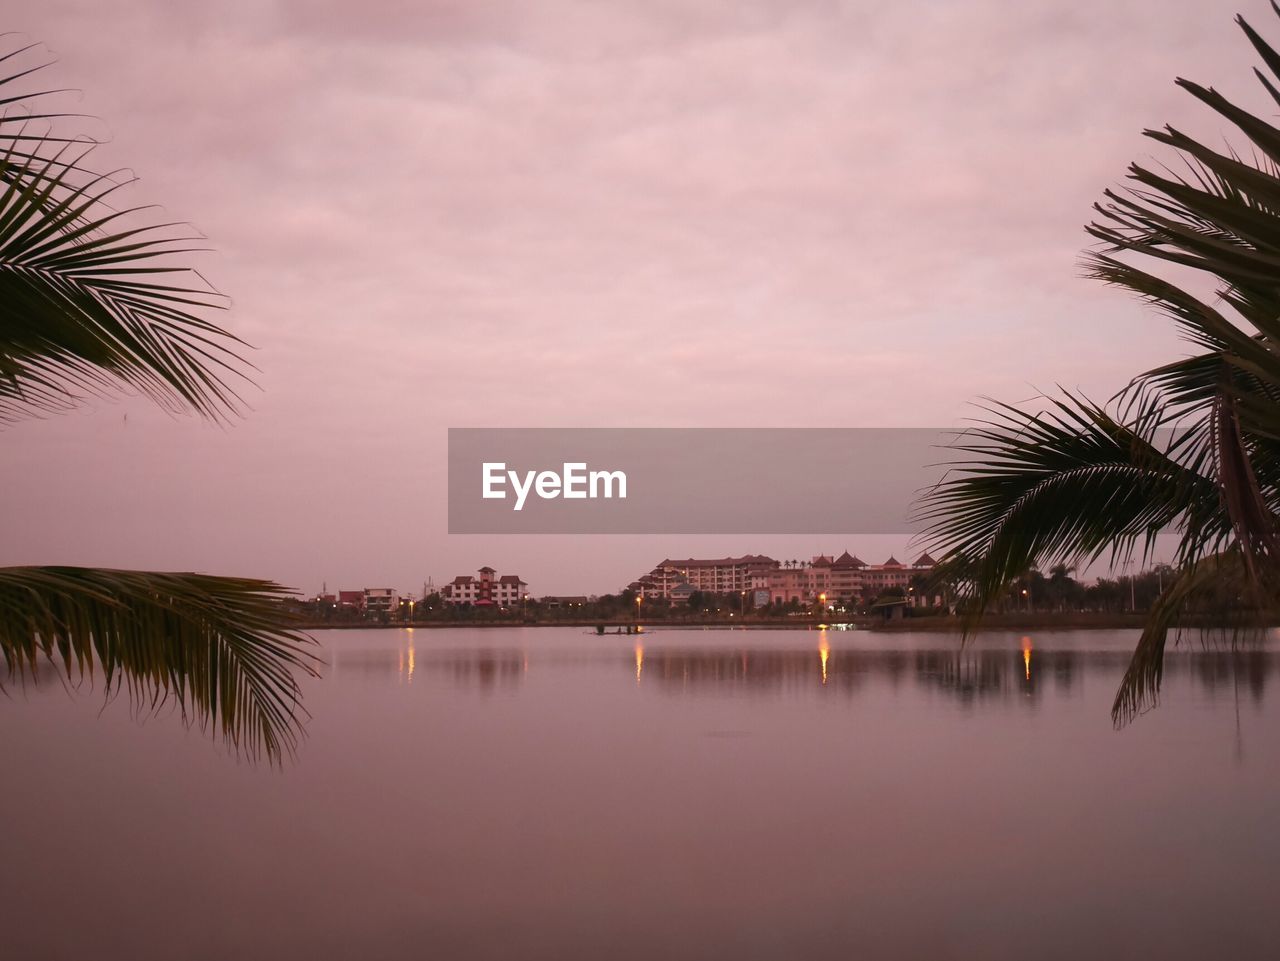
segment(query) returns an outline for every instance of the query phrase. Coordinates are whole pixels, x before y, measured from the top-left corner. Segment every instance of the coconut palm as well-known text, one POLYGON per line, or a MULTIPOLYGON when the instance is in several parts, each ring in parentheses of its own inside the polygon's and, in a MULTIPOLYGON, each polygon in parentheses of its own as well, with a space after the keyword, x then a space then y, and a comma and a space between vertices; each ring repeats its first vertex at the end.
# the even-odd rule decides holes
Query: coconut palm
MULTIPOLYGON (((1176 533, 1178 574, 1165 585, 1149 616, 1112 709, 1119 724, 1157 699, 1167 637, 1191 611, 1225 599, 1234 610, 1266 613, 1280 597, 1280 237, 1280 129, 1207 87, 1179 78, 1178 85, 1237 129, 1246 142, 1244 149, 1212 150, 1170 125, 1144 134, 1180 156, 1181 172, 1133 164, 1127 188, 1107 191, 1088 230, 1100 245, 1086 254, 1087 274, 1140 297, 1170 318, 1199 353, 1143 373, 1105 405, 1067 392, 1035 412, 992 401, 975 427, 960 434, 953 447, 961 455, 944 480, 921 499, 927 539, 946 557, 943 569, 964 579, 973 629, 983 610, 1029 567, 1149 558, 1158 532, 1176 533), (1217 290, 1211 302, 1191 292, 1207 277, 1217 290)), ((1265 68, 1254 71, 1270 97, 1280 104, 1280 56, 1243 18, 1236 18, 1265 68)))
MULTIPOLYGON (((25 45, 0 56, 0 424, 71 409, 92 397, 139 392, 168 409, 223 420, 239 415, 241 404, 232 383, 244 379, 241 342, 207 318, 225 302, 189 268, 173 262, 199 240, 179 225, 151 223, 139 208, 113 208, 116 193, 133 178, 92 172, 93 141, 54 132, 61 115, 43 111, 49 91, 19 89, 45 62, 30 62, 39 48, 25 45)), ((188 722, 201 725, 242 753, 277 761, 295 747, 301 728, 297 672, 314 670, 308 639, 287 627, 280 603, 289 592, 269 581, 204 575, 57 567, 0 567, 0 647, 11 679, 30 680, 43 660, 76 678, 101 675, 108 694, 124 689, 138 709, 152 709, 172 699, 188 722)))

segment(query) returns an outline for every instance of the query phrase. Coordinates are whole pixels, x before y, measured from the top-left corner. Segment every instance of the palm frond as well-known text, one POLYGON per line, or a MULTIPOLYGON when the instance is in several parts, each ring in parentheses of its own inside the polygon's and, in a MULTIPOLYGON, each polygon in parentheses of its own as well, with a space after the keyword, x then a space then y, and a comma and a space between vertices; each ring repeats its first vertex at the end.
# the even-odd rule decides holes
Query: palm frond
POLYGON ((1171 631, 1183 629, 1182 622, 1195 613, 1211 613, 1218 621, 1227 616, 1233 619, 1232 636, 1233 643, 1240 638, 1242 630, 1256 630, 1258 616, 1267 612, 1266 600, 1255 593, 1256 580, 1248 570, 1240 551, 1232 549, 1222 553, 1209 555, 1186 567, 1168 584, 1153 605, 1113 702, 1112 717, 1117 727, 1126 724, 1140 713, 1158 704, 1168 637, 1171 631))
MULTIPOLYGON (((1157 532, 1176 531, 1180 572, 1153 608, 1112 711, 1120 724, 1157 697, 1168 632, 1206 597, 1228 595, 1228 607, 1244 612, 1274 611, 1280 592, 1280 179, 1280 127, 1250 113, 1212 88, 1181 78, 1178 85, 1245 135, 1247 149, 1213 150, 1170 125, 1144 134, 1179 155, 1186 172, 1137 164, 1129 167, 1127 189, 1106 191, 1087 230, 1102 246, 1086 254, 1086 275, 1130 292, 1166 314, 1203 353, 1141 373, 1104 408, 1070 395, 1041 414, 997 404, 989 419, 952 446, 963 457, 921 503, 932 548, 944 556, 948 576, 968 584, 975 618, 1015 578, 1035 565, 1092 561, 1110 552, 1113 561, 1140 549, 1148 553, 1157 532), (1217 282, 1213 301, 1189 293, 1176 272, 1190 269, 1217 282), (1156 273, 1171 268, 1177 280, 1156 273)), ((1238 22, 1267 69, 1254 71, 1271 97, 1280 104, 1280 54, 1240 17, 1238 22)))
POLYGON ((1029 414, 1009 405, 991 404, 988 419, 962 433, 950 449, 962 456, 948 463, 946 476, 919 501, 916 518, 925 524, 923 540, 969 581, 971 607, 977 617, 1015 579, 1034 566, 1087 564, 1110 552, 1113 559, 1149 549, 1160 531, 1177 526, 1197 545, 1224 542, 1232 530, 1219 509, 1219 493, 1209 470, 1211 451, 1193 431, 1174 431, 1151 402, 1123 424, 1104 409, 1069 394, 1044 412, 1029 414))
MULTIPOLYGON (((75 116, 64 111, 45 110, 40 107, 53 95, 69 92, 64 89, 22 89, 22 82, 52 65, 52 60, 39 42, 18 42, 15 34, 0 34, 0 48, 8 47, 7 52, 0 53, 0 136, 7 144, 12 155, 23 160, 37 159, 51 144, 86 144, 88 139, 81 135, 59 136, 49 128, 53 121, 75 116)), ((15 174, 11 168, 0 166, 0 181, 6 182, 15 174)))
MULTIPOLYGON (((74 407, 87 397, 136 390, 173 412, 186 410, 216 420, 238 413, 243 405, 235 385, 249 382, 240 340, 212 322, 208 315, 227 306, 224 298, 175 258, 201 249, 202 238, 181 224, 151 222, 140 207, 115 209, 113 195, 133 181, 120 173, 95 174, 85 164, 93 144, 35 129, 34 115, 29 111, 0 119, 0 302, 6 307, 0 315, 0 423, 74 407)), ((20 72, 0 77, 0 88, 26 75, 20 72)))
POLYGON ((160 573, 68 567, 0 567, 0 649, 11 676, 32 679, 41 660, 53 662, 73 680, 101 673, 108 695, 123 689, 137 710, 152 710, 172 698, 186 720, 222 738, 236 753, 277 762, 294 751, 301 732, 302 712, 297 674, 314 674, 318 662, 308 637, 290 629, 280 603, 288 593, 269 581, 185 573, 160 573))

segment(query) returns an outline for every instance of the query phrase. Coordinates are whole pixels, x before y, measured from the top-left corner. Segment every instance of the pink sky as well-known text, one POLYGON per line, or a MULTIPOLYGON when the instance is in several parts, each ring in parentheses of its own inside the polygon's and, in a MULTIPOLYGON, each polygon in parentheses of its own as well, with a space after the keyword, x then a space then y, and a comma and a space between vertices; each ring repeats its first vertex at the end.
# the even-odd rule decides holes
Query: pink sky
MULTIPOLYGON (((5 27, 44 42, 58 59, 45 81, 84 91, 75 108, 103 118, 100 166, 131 166, 143 178, 131 197, 196 225, 217 249, 197 265, 235 304, 225 324, 255 345, 260 385, 250 417, 226 430, 125 400, 5 430, 0 485, 7 495, 0 563, 67 563, 260 575, 306 590, 387 585, 408 590, 486 565, 524 575, 534 593, 614 591, 664 557, 761 551, 788 558, 848 547, 871 559, 906 545, 887 538, 467 537, 446 535, 445 434, 449 426, 932 426, 957 424, 980 394, 1017 401, 1058 383, 1105 398, 1140 370, 1187 352, 1166 323, 1127 298, 1077 276, 1090 204, 1151 149, 1139 131, 1168 122, 1215 141, 1228 133, 1171 83, 1177 74, 1204 81, 1268 115, 1275 112, 1250 75, 1251 51, 1220 2, 1139 0, 1110 4, 663 0, 637 2, 244 2, 216 4, 53 2, 11 11, 5 27)), ((1264 0, 1240 0, 1236 7, 1272 38, 1280 29, 1264 0)))

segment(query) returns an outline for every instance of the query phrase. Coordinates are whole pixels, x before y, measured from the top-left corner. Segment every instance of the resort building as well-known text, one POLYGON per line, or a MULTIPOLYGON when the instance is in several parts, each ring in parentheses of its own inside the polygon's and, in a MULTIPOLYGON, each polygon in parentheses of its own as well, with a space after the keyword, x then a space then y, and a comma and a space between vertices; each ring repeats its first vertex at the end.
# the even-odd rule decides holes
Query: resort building
POLYGON ((686 603, 694 592, 750 596, 755 606, 794 602, 806 606, 819 602, 824 595, 828 604, 874 599, 888 590, 897 589, 908 595, 913 592, 913 580, 934 567, 936 562, 927 554, 922 554, 913 564, 905 565, 892 556, 882 564, 869 564, 846 551, 837 557, 817 555, 808 562, 793 561, 781 562, 763 555, 746 555, 737 558, 664 560, 648 573, 629 585, 630 589, 649 599, 662 599, 674 605, 686 603))
POLYGON ((518 606, 527 596, 527 584, 516 575, 497 576, 495 569, 485 566, 478 571, 479 576, 460 575, 442 589, 441 594, 446 604, 457 605, 511 607, 518 606))
POLYGON ((769 572, 778 566, 778 561, 763 555, 746 555, 716 559, 665 559, 646 575, 629 585, 630 589, 648 598, 672 599, 672 592, 678 587, 687 587, 687 592, 732 593, 750 590, 767 577, 769 572))
POLYGON ((779 568, 770 573, 768 587, 770 603, 788 603, 794 601, 805 606, 820 600, 825 595, 828 604, 872 599, 891 589, 897 589, 909 594, 913 592, 913 579, 932 570, 936 563, 926 552, 910 565, 904 565, 892 556, 882 564, 870 565, 846 551, 835 559, 823 555, 815 556, 809 563, 779 568))

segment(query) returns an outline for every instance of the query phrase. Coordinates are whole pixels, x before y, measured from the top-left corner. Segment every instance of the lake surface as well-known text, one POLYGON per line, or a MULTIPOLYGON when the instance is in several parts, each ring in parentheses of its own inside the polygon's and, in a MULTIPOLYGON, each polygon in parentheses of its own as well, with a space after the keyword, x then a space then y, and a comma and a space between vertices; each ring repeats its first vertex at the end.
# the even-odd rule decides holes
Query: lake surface
POLYGON ((0 698, 0 814, 6 842, 0 855, 1 955, 10 958, 263 959, 906 959, 1275 958, 1280 930, 1273 903, 1280 876, 1280 699, 1275 690, 1280 659, 1270 648, 1233 655, 1189 643, 1169 656, 1162 706, 1117 732, 1108 714, 1135 632, 992 633, 961 653, 951 635, 828 631, 656 630, 637 638, 547 628, 317 632, 329 666, 304 689, 312 719, 298 759, 280 772, 239 762, 171 715, 135 722, 123 702, 103 708, 100 692, 69 695, 55 682, 0 698))

